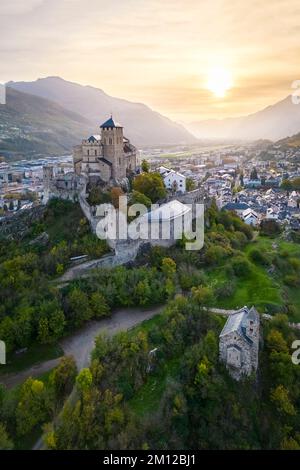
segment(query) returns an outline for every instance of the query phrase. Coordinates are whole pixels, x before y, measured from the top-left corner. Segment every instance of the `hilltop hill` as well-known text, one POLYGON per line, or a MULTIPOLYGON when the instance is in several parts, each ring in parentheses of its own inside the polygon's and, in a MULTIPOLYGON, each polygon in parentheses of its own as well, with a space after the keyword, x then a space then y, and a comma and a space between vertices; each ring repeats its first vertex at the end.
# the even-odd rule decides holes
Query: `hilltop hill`
POLYGON ((291 148, 295 148, 300 147, 300 132, 290 137, 288 137, 277 142, 277 144, 281 146, 285 146, 291 148))
POLYGON ((65 109, 59 105, 46 99, 18 91, 7 86, 7 97, 5 105, 0 105, 0 153, 9 159, 14 159, 38 156, 39 154, 46 155, 57 155, 70 152, 73 146, 83 137, 93 130, 92 124, 85 118, 71 111, 65 109))

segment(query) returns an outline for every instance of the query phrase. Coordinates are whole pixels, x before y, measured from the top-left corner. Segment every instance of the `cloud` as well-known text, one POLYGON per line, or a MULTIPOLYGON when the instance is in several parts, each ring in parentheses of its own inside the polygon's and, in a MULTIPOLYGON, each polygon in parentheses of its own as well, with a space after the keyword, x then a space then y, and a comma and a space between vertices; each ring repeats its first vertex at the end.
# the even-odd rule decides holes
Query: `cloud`
POLYGON ((3 2, 3 0, 0 4, 0 15, 18 15, 29 12, 33 10, 37 7, 41 5, 46 1, 44 0, 10 0, 3 2))
POLYGON ((300 9, 299 0, 273 0, 269 3, 257 0, 155 0, 8 0, 0 2, 0 22, 1 34, 0 61, 3 65, 1 80, 28 80, 47 75, 61 75, 68 79, 101 88, 111 94, 133 100, 143 101, 160 111, 175 117, 193 115, 210 116, 216 111, 225 115, 236 115, 253 111, 284 97, 292 79, 298 78, 300 43, 300 9), (231 70, 235 86, 222 102, 215 99, 205 88, 205 79, 208 69, 220 63, 231 70))

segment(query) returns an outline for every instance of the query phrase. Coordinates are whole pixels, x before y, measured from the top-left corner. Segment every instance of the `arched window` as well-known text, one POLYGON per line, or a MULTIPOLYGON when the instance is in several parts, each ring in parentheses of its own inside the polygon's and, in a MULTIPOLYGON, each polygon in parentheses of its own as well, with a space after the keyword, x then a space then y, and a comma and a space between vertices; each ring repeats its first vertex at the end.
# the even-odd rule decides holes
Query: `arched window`
POLYGON ((87 151, 87 154, 89 157, 90 153, 89 148, 87 151))
POLYGON ((97 150, 95 150, 95 156, 97 156, 97 150))

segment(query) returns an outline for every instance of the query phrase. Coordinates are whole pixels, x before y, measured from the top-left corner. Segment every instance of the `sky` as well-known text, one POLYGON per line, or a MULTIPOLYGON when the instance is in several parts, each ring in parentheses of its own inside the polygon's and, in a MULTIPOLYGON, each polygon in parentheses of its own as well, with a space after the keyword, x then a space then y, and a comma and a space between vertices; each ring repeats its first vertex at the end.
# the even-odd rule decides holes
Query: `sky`
POLYGON ((58 76, 75 82, 100 88, 111 95, 146 104, 176 121, 186 123, 206 119, 239 116, 255 112, 284 98, 291 93, 291 82, 300 79, 300 0, 76 0, 0 0, 0 82, 30 80, 48 76, 58 76))

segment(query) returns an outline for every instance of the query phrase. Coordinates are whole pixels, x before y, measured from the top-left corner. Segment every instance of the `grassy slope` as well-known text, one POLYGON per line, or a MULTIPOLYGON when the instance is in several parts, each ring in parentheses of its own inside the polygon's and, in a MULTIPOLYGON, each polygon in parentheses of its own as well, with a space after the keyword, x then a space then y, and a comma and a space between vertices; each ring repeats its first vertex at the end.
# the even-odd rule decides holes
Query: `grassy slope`
MULTIPOLYGON (((155 370, 149 375, 145 384, 141 386, 139 390, 135 392, 135 396, 128 401, 128 405, 133 413, 142 418, 156 411, 160 404, 163 395, 166 389, 168 382, 179 379, 182 355, 178 357, 174 357, 164 362, 155 370)), ((157 328, 161 324, 164 313, 162 313, 132 329, 131 334, 135 336, 141 331, 149 333, 156 326, 157 328)), ((221 318, 220 329, 225 322, 225 318, 221 318)))
MULTIPOLYGON (((219 300, 216 306, 223 308, 239 308, 245 305, 254 305, 263 310, 266 304, 274 304, 279 307, 288 302, 292 304, 296 307, 296 313, 291 320, 300 322, 300 298, 298 289, 285 286, 283 282, 283 275, 277 269, 273 275, 268 273, 265 267, 253 264, 252 273, 244 279, 240 278, 237 279, 237 285, 234 294, 228 298, 219 300)), ((289 256, 300 258, 300 246, 294 243, 284 241, 279 238, 274 239, 258 236, 255 241, 247 245, 244 251, 248 255, 252 248, 256 248, 263 253, 272 257, 278 252, 283 252, 289 256)), ((208 278, 212 285, 228 280, 223 266, 214 268, 207 271, 208 278)))
POLYGON ((1 365, 0 372, 0 378, 2 374, 19 372, 32 366, 38 363, 46 361, 60 357, 64 354, 62 348, 57 344, 51 344, 47 345, 35 344, 28 348, 26 352, 17 355, 14 353, 8 356, 6 365, 1 365))
MULTIPOLYGON (((252 272, 248 277, 243 279, 239 278, 237 281, 237 285, 234 294, 228 298, 218 300, 216 304, 217 307, 228 309, 235 308, 239 308, 251 304, 258 306, 268 303, 275 303, 279 305, 283 304, 281 297, 279 285, 267 275, 265 269, 255 265, 252 272)), ((228 280, 226 275, 222 267, 219 267, 208 272, 208 276, 212 283, 216 283, 228 280)))
POLYGON ((128 403, 132 411, 139 416, 144 416, 153 412, 158 408, 162 396, 166 388, 168 381, 176 378, 180 369, 180 363, 181 357, 177 358, 173 358, 168 361, 165 361, 155 374, 150 375, 146 383, 136 392, 134 397, 128 403))
MULTIPOLYGON (((180 366, 180 358, 173 358, 168 361, 164 361, 163 365, 150 375, 147 381, 135 394, 133 398, 127 402, 131 410, 136 414, 141 417, 155 411, 160 402, 162 396, 165 390, 168 380, 176 377, 179 372, 180 366)), ((141 331, 148 333, 156 326, 157 328, 162 323, 163 313, 143 322, 143 323, 137 326, 130 331, 130 335, 135 336, 141 331)))
MULTIPOLYGON (((234 294, 228 298, 219 301, 215 304, 222 308, 235 308, 255 304, 262 312, 264 309, 264 304, 275 304, 282 307, 287 300, 297 308, 296 316, 290 320, 300 321, 300 296, 297 288, 289 288, 283 284, 283 275, 277 271, 272 275, 268 273, 266 268, 258 265, 253 264, 253 268, 251 274, 245 279, 238 279, 236 288, 234 294), (283 298, 284 293, 288 296, 288 300, 283 298)), ((128 403, 129 406, 133 413, 141 417, 153 413, 159 405, 167 384, 171 379, 176 379, 180 371, 180 357, 175 357, 166 362, 149 376, 148 380, 128 403)), ((247 245, 244 250, 246 256, 254 247, 273 258, 276 252, 282 252, 289 256, 300 257, 300 246, 294 243, 290 243, 282 240, 280 238, 274 239, 258 236, 255 240, 247 245)), ((213 286, 229 280, 223 266, 220 267, 212 268, 205 273, 209 281, 213 286)), ((154 326, 159 326, 163 313, 137 327, 132 330, 132 334, 136 335, 138 331, 145 331, 149 333, 154 326)))

